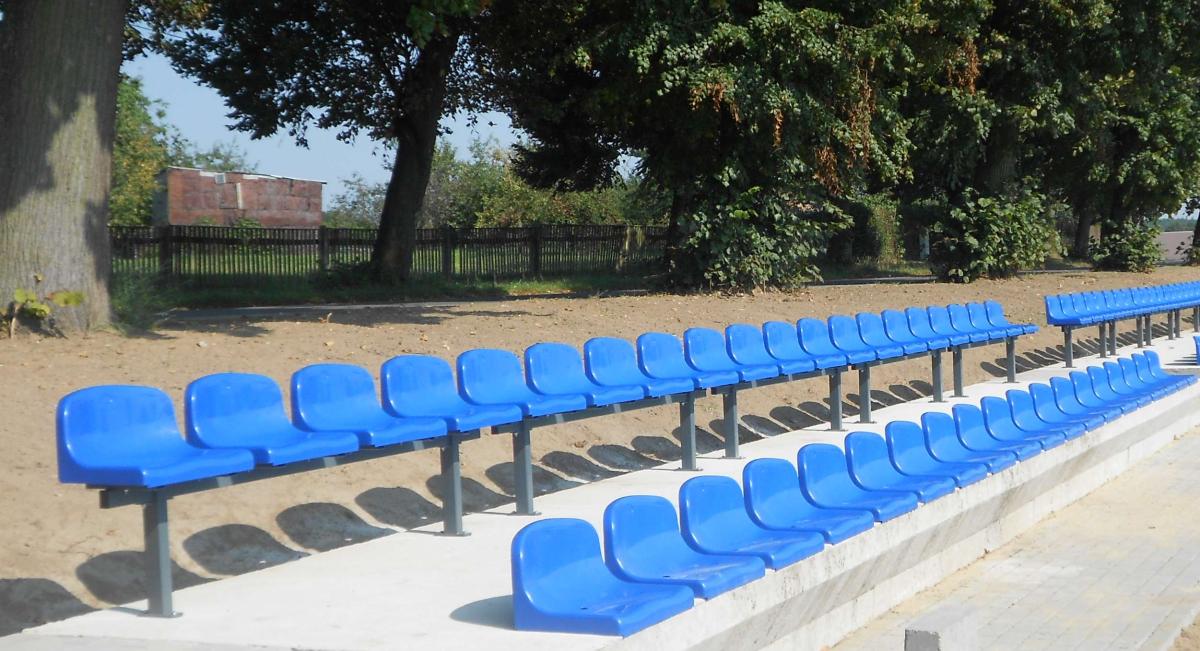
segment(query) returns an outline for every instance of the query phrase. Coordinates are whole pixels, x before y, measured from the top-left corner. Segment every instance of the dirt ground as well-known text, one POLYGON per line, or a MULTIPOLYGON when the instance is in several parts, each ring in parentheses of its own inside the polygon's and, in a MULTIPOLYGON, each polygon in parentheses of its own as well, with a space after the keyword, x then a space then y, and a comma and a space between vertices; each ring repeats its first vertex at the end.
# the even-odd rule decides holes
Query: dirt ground
MULTIPOLYGON (((495 347, 518 352, 538 341, 560 341, 577 345, 594 336, 634 337, 651 329, 677 333, 691 326, 722 327, 733 322, 752 322, 986 299, 1000 300, 1013 320, 1044 324, 1043 294, 1200 279, 1200 270, 1175 267, 1148 274, 1069 273, 962 285, 937 284, 816 287, 802 291, 741 296, 678 295, 584 299, 545 299, 334 313, 326 319, 242 321, 169 327, 137 338, 104 333, 69 339, 25 337, 0 341, 0 446, 9 469, 1 475, 0 634, 142 596, 141 525, 138 508, 100 510, 95 492, 56 480, 54 413, 58 398, 73 390, 97 384, 134 383, 161 387, 180 405, 187 382, 212 372, 237 371, 266 374, 286 388, 290 374, 304 365, 324 361, 352 362, 375 370, 390 356, 408 353, 437 354, 449 360, 469 348, 495 347)), ((261 568, 437 520, 437 452, 432 450, 173 499, 171 531, 177 586, 187 586, 261 568)), ((676 409, 658 408, 534 430, 537 490, 550 491, 679 458, 676 409)), ((827 419, 827 381, 817 379, 742 393, 742 440, 774 435, 827 419)), ((467 510, 489 508, 512 500, 510 438, 487 435, 462 447, 467 510)), ((875 404, 888 404, 929 394, 928 359, 880 366, 873 374, 875 404)), ((1023 369, 1061 359, 1061 332, 1046 328, 1018 344, 1023 369)), ((966 351, 967 383, 1002 374, 1003 345, 966 351)), ((698 403, 697 424, 702 451, 720 447, 720 400, 711 397, 698 403)), ((852 414, 857 385, 852 373, 846 379, 846 414, 852 414)), ((1095 351, 1095 331, 1087 331, 1082 346, 1095 351)))

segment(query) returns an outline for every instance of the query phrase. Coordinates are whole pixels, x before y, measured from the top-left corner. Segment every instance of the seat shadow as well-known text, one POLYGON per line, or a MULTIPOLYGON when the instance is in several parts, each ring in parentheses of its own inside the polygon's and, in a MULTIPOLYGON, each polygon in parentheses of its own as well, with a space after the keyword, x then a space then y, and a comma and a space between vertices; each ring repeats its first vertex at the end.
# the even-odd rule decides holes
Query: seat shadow
POLYGON ((682 455, 682 450, 680 446, 666 437, 639 435, 634 438, 631 443, 634 450, 644 456, 650 456, 661 461, 675 461, 680 459, 682 455))
POLYGON ((376 487, 364 491, 355 498, 356 504, 376 520, 389 526, 405 529, 411 529, 429 524, 441 518, 441 508, 412 489, 401 487, 376 487))
POLYGON ((786 433, 790 431, 787 427, 772 419, 761 416, 751 414, 742 417, 744 430, 747 428, 756 434, 759 439, 763 438, 775 436, 786 433))
MULTIPOLYGON (((762 440, 763 436, 753 429, 747 426, 745 422, 745 416, 742 416, 738 425, 738 432, 739 442, 746 443, 762 440)), ((720 447, 724 448, 724 423, 723 419, 716 419, 709 422, 709 428, 715 432, 720 432, 720 447)))
MULTIPOLYGON (((697 454, 706 454, 724 448, 724 440, 713 433, 708 431, 697 425, 695 429, 696 450, 697 454)), ((677 427, 672 430, 672 437, 682 445, 683 435, 682 428, 677 427)))
POLYGON ((215 574, 236 575, 277 565, 305 557, 307 553, 291 549, 279 542, 263 529, 243 524, 230 524, 208 528, 189 536, 183 543, 183 547, 192 558, 207 571, 215 574))
POLYGON ((796 430, 810 428, 817 426, 825 421, 814 415, 793 407, 787 406, 779 406, 770 410, 769 414, 772 419, 790 430, 796 430))
POLYGON ((475 601, 459 607, 451 612, 450 616, 453 620, 466 623, 505 629, 513 630, 513 613, 512 598, 509 594, 475 601))
POLYGON ((0 580, 0 637, 16 633, 27 628, 91 612, 95 609, 88 606, 57 582, 42 578, 9 578, 0 580))
MULTIPOLYGON (((120 604, 135 601, 146 597, 145 572, 147 562, 144 551, 124 550, 100 554, 81 563, 76 569, 77 577, 97 599, 114 604, 120 604)), ((172 579, 175 589, 183 589, 211 581, 185 570, 172 561, 171 566, 172 579)))
MULTIPOLYGON (((462 477, 463 507, 465 513, 479 513, 513 501, 512 496, 499 493, 489 488, 477 480, 466 477, 462 477)), ((444 499, 444 487, 440 476, 432 476, 426 482, 427 489, 439 500, 444 499)), ((511 488, 511 474, 507 485, 511 488)), ((535 479, 537 469, 535 466, 535 479)))
MULTIPOLYGON (((581 485, 580 482, 568 480, 553 473, 538 465, 534 465, 532 469, 534 495, 541 495, 581 485)), ((515 494, 515 486, 513 474, 515 465, 509 461, 496 464, 488 468, 485 472, 486 476, 504 491, 510 494, 515 494)))
POLYGON ((887 387, 892 394, 902 401, 905 402, 921 399, 928 395, 917 390, 917 388, 911 385, 894 384, 887 387))
POLYGON ((586 453, 599 464, 624 472, 640 470, 660 465, 660 461, 649 457, 633 449, 613 444, 592 445, 586 453))
POLYGON ((320 502, 315 502, 290 507, 277 515, 276 520, 281 529, 295 542, 301 546, 319 551, 327 551, 348 545, 375 539, 393 533, 391 530, 370 525, 349 509, 339 504, 320 502))
POLYGON ((622 473, 603 467, 588 459, 578 454, 564 451, 553 451, 542 457, 542 463, 564 476, 570 478, 585 481, 595 481, 618 476, 622 473))

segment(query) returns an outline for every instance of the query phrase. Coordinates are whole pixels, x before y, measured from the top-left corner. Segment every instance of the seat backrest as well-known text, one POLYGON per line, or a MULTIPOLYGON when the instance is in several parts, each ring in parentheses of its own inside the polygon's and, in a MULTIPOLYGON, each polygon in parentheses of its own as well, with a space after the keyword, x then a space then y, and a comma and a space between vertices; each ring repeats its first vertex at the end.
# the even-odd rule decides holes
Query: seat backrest
POLYGON ((1037 414, 1044 420, 1049 420, 1059 417, 1063 412, 1056 399, 1051 385, 1044 383, 1038 382, 1036 383, 1031 383, 1027 388, 1032 399, 1034 408, 1037 414))
POLYGON ((684 334, 684 348, 686 360, 692 367, 703 370, 725 370, 736 369, 739 365, 730 357, 725 338, 720 332, 707 328, 697 328, 688 328, 684 334))
POLYGON ((637 340, 637 346, 640 369, 648 375, 661 378, 694 377, 697 373, 686 362, 681 341, 676 337, 667 333, 651 332, 640 335, 637 340))
POLYGON ((292 400, 293 420, 300 426, 314 430, 332 430, 355 429, 352 424, 354 415, 382 411, 382 406, 377 394, 371 374, 363 368, 347 364, 323 363, 308 366, 296 371, 292 377, 292 400))
POLYGON ((734 479, 722 476, 707 475, 690 479, 680 487, 679 498, 682 531, 685 538, 702 547, 724 547, 723 542, 739 536, 750 521, 746 511, 745 500, 740 487, 734 479))
POLYGON ((1057 377, 1053 377, 1049 380, 1052 390, 1054 391, 1056 404, 1061 408, 1063 404, 1074 405, 1082 405, 1077 397, 1075 386, 1070 378, 1057 377))
POLYGON ((781 359, 789 360, 810 358, 811 356, 800 344, 796 325, 779 321, 769 321, 763 324, 763 331, 767 349, 772 355, 781 359))
POLYGON ((797 518, 796 509, 807 504, 800 491, 798 476, 795 466, 786 459, 774 458, 760 458, 750 462, 743 468, 743 482, 745 490, 744 503, 745 509, 761 522, 775 523, 794 522, 797 518))
POLYGON ((636 352, 632 344, 624 339, 607 337, 589 339, 584 345, 585 370, 590 379, 598 383, 611 386, 628 384, 644 385, 647 379, 639 367, 636 352))
POLYGON ((837 348, 843 351, 856 351, 865 350, 869 348, 862 339, 856 320, 844 315, 833 315, 828 318, 828 331, 830 339, 837 348))
POLYGON ((605 556, 610 567, 616 571, 645 576, 660 568, 673 557, 683 555, 688 549, 681 536, 678 517, 674 505, 664 497, 647 495, 633 495, 619 498, 608 505, 603 514, 604 546, 605 556))
POLYGON ((1129 358, 1119 358, 1118 362, 1120 369, 1123 373, 1126 384, 1135 387, 1146 384, 1140 375, 1133 359, 1129 358))
POLYGON ((1023 428, 1035 431, 1039 426, 1040 419, 1036 411, 1032 396, 1028 391, 1012 389, 1007 391, 1005 395, 1008 402, 1013 421, 1023 428))
POLYGON ((513 538, 511 550, 511 572, 518 627, 521 623, 521 604, 533 604, 558 610, 567 605, 579 604, 584 591, 580 587, 611 583, 613 579, 602 558, 599 537, 591 525, 581 519, 569 518, 548 518, 533 522, 521 529, 513 538))
POLYGON ((894 477, 898 473, 891 464, 886 443, 883 437, 871 432, 852 432, 845 437, 845 457, 850 472, 861 481, 894 477))
POLYGON ((776 363, 766 347, 765 336, 762 329, 748 324, 732 324, 726 328, 725 333, 729 352, 734 361, 747 365, 763 365, 776 363))
POLYGON ((194 381, 186 388, 184 400, 187 439, 194 444, 209 447, 239 446, 248 434, 272 432, 291 429, 281 389, 271 378, 262 375, 238 373, 221 373, 205 376, 194 381))
POLYGON ((594 386, 588 379, 585 373, 581 356, 575 348, 566 344, 554 342, 545 342, 532 345, 526 349, 524 356, 525 376, 529 385, 539 392, 547 394, 582 393, 595 390, 594 386))
POLYGON ((827 497, 849 497, 858 492, 849 477, 847 461, 841 448, 836 445, 821 443, 803 445, 797 453, 797 467, 801 487, 811 496, 821 495, 827 497))
POLYGON ((124 385, 105 385, 81 389, 64 396, 59 402, 56 415, 59 480, 64 483, 89 483, 87 468, 114 462, 133 465, 138 457, 152 457, 161 452, 181 449, 187 446, 177 427, 172 401, 166 393, 156 388, 124 385))
POLYGON ((988 396, 981 399, 980 404, 988 430, 994 433, 1001 432, 1011 432, 1017 427, 1013 419, 1012 408, 1007 400, 994 396, 988 396))
POLYGON ((905 314, 907 318, 911 332, 918 337, 926 339, 940 337, 939 333, 934 331, 931 324, 929 314, 926 310, 915 307, 910 307, 905 309, 905 314))
POLYGON ((941 335, 960 334, 953 325, 950 319, 950 315, 946 307, 940 306, 929 306, 926 310, 929 317, 929 322, 933 331, 941 335))
POLYGON ((974 328, 981 330, 986 330, 995 327, 989 321, 985 306, 981 303, 972 302, 965 305, 970 322, 974 328))
POLYGON ((1086 372, 1092 384, 1093 390, 1099 397, 1106 399, 1112 399, 1117 395, 1110 382, 1110 378, 1104 369, 1096 367, 1087 367, 1086 372))
POLYGON ((989 322, 995 326, 1006 326, 1010 324, 1005 314, 1001 304, 992 300, 988 300, 983 302, 988 316, 989 322))
POLYGON ((939 412, 927 412, 921 416, 921 424, 926 436, 926 443, 929 450, 936 451, 947 443, 947 439, 957 439, 957 427, 954 417, 950 414, 939 412))
POLYGON ((797 330, 801 346, 812 355, 818 355, 841 354, 831 340, 827 324, 822 321, 811 318, 802 318, 797 323, 797 330))
POLYGON ((885 331, 889 339, 899 343, 905 343, 918 340, 911 329, 907 318, 903 312, 892 310, 884 310, 881 315, 885 331))
POLYGON ((964 333, 971 333, 979 330, 971 321, 969 313, 966 306, 962 304, 950 304, 946 306, 952 326, 957 330, 964 333))
POLYGON ((402 355, 387 360, 381 367, 381 385, 382 401, 386 409, 397 416, 436 413, 436 407, 442 408, 447 416, 459 412, 465 404, 458 392, 456 381, 449 363, 438 357, 423 355, 402 355))
POLYGON ((873 313, 858 313, 855 318, 862 340, 871 347, 893 346, 896 343, 888 337, 882 318, 879 314, 873 313))
POLYGON ((471 401, 484 404, 523 399, 530 393, 524 380, 521 360, 511 352, 497 349, 474 349, 460 354, 457 359, 457 374, 460 394, 471 401))
POLYGON ((916 423, 908 421, 892 421, 885 426, 885 436, 888 446, 889 454, 894 466, 908 473, 913 470, 912 463, 926 460, 929 456, 925 446, 924 432, 921 426, 916 423))

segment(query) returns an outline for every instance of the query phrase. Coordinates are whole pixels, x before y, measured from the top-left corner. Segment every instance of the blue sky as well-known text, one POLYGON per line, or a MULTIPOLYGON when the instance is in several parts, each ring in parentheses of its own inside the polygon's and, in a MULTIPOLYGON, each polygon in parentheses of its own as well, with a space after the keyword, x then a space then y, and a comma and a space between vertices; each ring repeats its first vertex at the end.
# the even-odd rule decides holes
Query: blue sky
MULTIPOLYGON (((307 136, 309 148, 299 147, 285 132, 260 140, 252 140, 249 135, 229 129, 228 108, 217 93, 175 73, 164 57, 155 55, 124 63, 122 71, 129 75, 142 78, 147 96, 164 102, 168 122, 174 125, 187 138, 204 149, 216 143, 232 141, 248 153, 248 158, 260 172, 282 176, 327 181, 323 199, 326 206, 344 189, 342 180, 356 173, 370 181, 386 181, 389 175, 381 144, 361 136, 352 145, 338 141, 335 131, 310 128, 307 136)), ((442 122, 452 131, 446 137, 465 159, 472 138, 495 138, 502 147, 512 144, 516 138, 508 118, 502 114, 488 113, 480 116, 477 127, 468 127, 465 114, 442 122)))

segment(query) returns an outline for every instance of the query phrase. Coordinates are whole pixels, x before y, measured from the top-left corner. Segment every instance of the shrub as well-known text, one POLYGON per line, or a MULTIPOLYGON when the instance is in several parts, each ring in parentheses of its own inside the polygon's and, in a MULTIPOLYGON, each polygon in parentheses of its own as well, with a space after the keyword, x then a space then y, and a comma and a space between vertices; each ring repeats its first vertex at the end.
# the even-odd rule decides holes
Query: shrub
POLYGON ((1098 270, 1148 272, 1154 269, 1161 260, 1161 252, 1157 239, 1160 230, 1155 224, 1130 221, 1117 225, 1105 225, 1105 231, 1100 241, 1092 239, 1090 249, 1093 267, 1098 270))
POLYGON ((1061 250, 1061 242, 1044 195, 1026 191, 1015 197, 981 197, 968 190, 962 206, 949 208, 931 226, 930 268, 940 279, 958 282, 970 282, 983 277, 1005 277, 1022 269, 1041 265, 1049 254, 1061 250))

